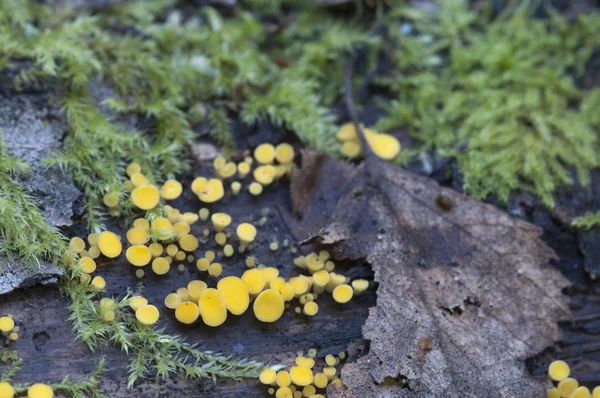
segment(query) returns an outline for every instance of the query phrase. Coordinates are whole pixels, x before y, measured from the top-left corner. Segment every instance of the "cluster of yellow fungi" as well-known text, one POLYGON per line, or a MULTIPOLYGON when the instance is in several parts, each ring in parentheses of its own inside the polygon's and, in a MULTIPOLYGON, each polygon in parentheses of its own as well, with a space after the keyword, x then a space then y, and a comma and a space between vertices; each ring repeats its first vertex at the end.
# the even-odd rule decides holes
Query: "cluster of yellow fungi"
MULTIPOLYGON (((387 134, 379 133, 372 129, 364 127, 361 123, 361 128, 364 133, 367 142, 373 152, 382 159, 387 160, 393 160, 400 152, 401 146, 399 142, 394 136, 387 134)), ((341 145, 341 152, 346 158, 355 159, 361 157, 364 153, 359 136, 353 123, 349 122, 340 126, 336 136, 341 145)))
POLYGON ((294 365, 287 370, 283 370, 279 368, 268 368, 263 370, 259 376, 261 383, 270 387, 269 394, 275 394, 276 398, 326 398, 325 390, 329 384, 333 384, 339 387, 343 385, 342 381, 337 375, 337 371, 336 367, 341 361, 345 359, 345 353, 343 352, 337 357, 333 355, 327 355, 324 359, 325 364, 321 367, 321 371, 316 371, 315 364, 316 349, 310 349, 307 356, 300 355, 296 357, 294 365))
POLYGON ((574 378, 570 377, 570 368, 568 364, 561 360, 556 360, 551 363, 548 368, 548 374, 554 385, 553 387, 547 390, 547 398, 600 398, 600 386, 595 387, 592 392, 585 386, 580 386, 578 381, 574 378))
POLYGON ((5 344, 8 345, 13 341, 18 340, 19 336, 18 332, 20 331, 20 327, 15 325, 14 319, 12 314, 7 314, 9 315, 0 317, 0 332, 5 339, 5 344))
MULTIPOLYGON (((45 384, 38 383, 30 386, 27 391, 27 398, 54 398, 54 392, 52 387, 45 384)), ((12 398, 17 396, 15 390, 11 384, 7 382, 0 382, 0 398, 12 398)))

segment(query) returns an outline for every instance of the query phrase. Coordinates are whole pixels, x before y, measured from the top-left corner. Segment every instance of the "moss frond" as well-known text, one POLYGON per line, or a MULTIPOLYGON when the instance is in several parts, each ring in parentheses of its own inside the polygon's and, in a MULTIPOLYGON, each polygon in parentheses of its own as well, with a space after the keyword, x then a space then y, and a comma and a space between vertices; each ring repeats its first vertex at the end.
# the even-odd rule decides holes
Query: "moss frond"
POLYGON ((571 223, 571 227, 583 230, 587 230, 600 227, 600 211, 598 212, 591 212, 582 216, 575 218, 571 223))

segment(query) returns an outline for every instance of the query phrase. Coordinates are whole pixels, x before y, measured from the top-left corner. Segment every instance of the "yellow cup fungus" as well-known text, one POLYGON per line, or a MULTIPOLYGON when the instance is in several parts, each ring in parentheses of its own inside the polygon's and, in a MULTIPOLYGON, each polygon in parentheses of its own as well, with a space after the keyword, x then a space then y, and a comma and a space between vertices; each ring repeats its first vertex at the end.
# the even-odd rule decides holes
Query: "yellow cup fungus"
POLYGON ((217 179, 207 179, 203 177, 198 177, 193 181, 192 186, 192 190, 198 197, 202 202, 208 203, 212 203, 217 201, 221 199, 224 195, 224 190, 223 185, 221 180, 217 179))
POLYGON ((251 167, 248 163, 244 162, 242 162, 237 165, 237 167, 238 173, 241 178, 243 178, 247 175, 248 175, 251 169, 251 167))
POLYGON ((148 305, 148 301, 146 298, 139 296, 135 296, 130 299, 129 306, 135 311, 144 306, 148 305))
POLYGON ((0 317, 0 332, 4 333, 8 333, 14 329, 15 325, 14 321, 11 317, 5 316, 4 317, 0 317))
POLYGON ((197 260, 196 265, 197 269, 200 271, 204 272, 208 271, 210 265, 210 261, 206 258, 201 258, 197 260))
POLYGON ((267 289, 258 295, 253 304, 253 310, 256 317, 259 321, 268 323, 277 321, 283 314, 285 307, 284 301, 280 293, 271 289, 267 289))
POLYGON ((279 247, 278 243, 277 242, 274 242, 270 243, 269 247, 271 251, 277 251, 279 247))
POLYGON ((150 227, 150 225, 149 221, 144 218, 138 218, 133 221, 133 227, 148 231, 150 227))
POLYGON ((209 326, 216 327, 224 323, 227 317, 227 309, 217 289, 212 288, 208 288, 203 293, 199 301, 200 312, 204 323, 209 326))
POLYGON ((333 291, 333 297, 336 302, 341 303, 346 303, 352 299, 353 295, 353 291, 351 287, 349 285, 345 284, 340 284, 340 285, 336 287, 333 291))
POLYGON ((264 288, 266 284, 266 280, 264 272, 262 270, 254 268, 255 269, 246 270, 242 275, 241 279, 247 288, 249 293, 253 295, 259 294, 264 288))
POLYGON ((286 282, 281 288, 280 293, 284 301, 291 301, 295 296, 295 290, 292 284, 288 282, 286 282))
POLYGON ((208 288, 207 284, 203 281, 199 280, 193 280, 188 283, 187 288, 188 293, 192 301, 198 302, 198 301, 206 289, 208 288))
POLYGON ((268 143, 264 143, 257 146, 254 151, 254 157, 257 161, 262 164, 271 164, 275 158, 276 152, 274 146, 268 143))
POLYGON ((179 252, 179 248, 175 244, 171 244, 167 246, 166 251, 168 256, 173 257, 179 252))
POLYGON ((265 267, 262 271, 264 275, 266 284, 270 284, 270 282, 279 276, 279 271, 277 268, 271 267, 265 267))
POLYGON ((302 391, 302 396, 305 397, 312 397, 316 394, 316 390, 315 386, 312 385, 308 385, 304 387, 302 391))
POLYGON ((321 270, 316 272, 312 275, 314 285, 322 287, 324 287, 328 284, 330 280, 330 273, 324 270, 321 270))
POLYGON ((169 293, 165 298, 164 303, 167 308, 172 309, 176 309, 179 305, 182 302, 180 296, 175 293, 169 293))
POLYGON ((178 198, 181 194, 183 190, 181 182, 171 179, 166 181, 165 181, 160 190, 160 195, 163 199, 168 200, 173 200, 178 198))
POLYGON ((54 394, 53 390, 51 386, 44 384, 38 383, 30 386, 27 393, 28 398, 53 398, 54 394))
POLYGON ((307 293, 309 294, 304 294, 299 297, 299 303, 303 305, 309 302, 314 301, 314 297, 313 294, 307 293))
POLYGON ((282 370, 277 372, 276 379, 276 384, 280 387, 286 387, 290 386, 291 382, 291 378, 289 373, 286 370, 282 370))
POLYGON ((226 257, 230 257, 234 254, 234 250, 232 245, 228 244, 224 246, 223 252, 226 257))
POLYGON ((227 162, 223 167, 217 170, 217 175, 222 179, 226 179, 231 177, 236 174, 237 169, 236 164, 232 162, 227 162))
POLYGON ((598 386, 594 388, 592 392, 592 398, 600 398, 600 386, 598 386))
POLYGON ((91 246, 89 250, 88 251, 88 255, 93 259, 95 259, 99 257, 101 253, 100 252, 99 248, 96 246, 91 246))
POLYGON ((337 361, 335 357, 333 355, 329 354, 325 357, 325 361, 326 363, 329 367, 335 366, 337 361))
POLYGON ((135 173, 130 176, 130 179, 134 187, 141 187, 150 184, 150 181, 141 173, 135 173))
POLYGON ((303 313, 308 316, 313 316, 317 314, 318 310, 318 305, 315 301, 312 301, 305 303, 303 309, 303 313))
POLYGON ((142 269, 137 269, 135 272, 136 277, 139 279, 143 278, 145 275, 145 271, 142 269))
POLYGON ((251 195, 256 196, 260 195, 263 191, 263 187, 260 183, 256 182, 252 182, 248 187, 248 189, 251 194, 251 195))
POLYGON ((131 180, 127 179, 128 180, 125 180, 123 185, 125 190, 128 192, 132 192, 135 188, 135 186, 131 180))
POLYGON ((292 366, 290 369, 290 376, 293 383, 298 386, 307 386, 313 382, 313 374, 310 368, 298 366, 292 366))
POLYGON ((217 285, 217 289, 227 308, 233 315, 241 315, 248 309, 250 300, 249 299, 249 292, 244 282, 240 278, 233 276, 229 276, 220 280, 217 285))
POLYGON ((561 360, 557 360, 552 362, 549 366, 548 370, 548 374, 551 379, 557 381, 561 381, 569 377, 570 373, 570 369, 567 363, 561 360))
POLYGON ((569 377, 560 381, 557 386, 558 389, 562 397, 570 397, 573 392, 579 387, 579 384, 577 380, 569 377))
POLYGON ((185 251, 188 252, 192 252, 197 249, 199 242, 198 244, 198 240, 195 236, 187 234, 189 235, 184 235, 180 237, 179 242, 180 247, 185 251))
POLYGON ((164 249, 161 243, 151 243, 148 247, 153 257, 157 257, 162 255, 164 249))
POLYGON ((155 274, 159 275, 163 275, 167 274, 170 269, 170 264, 165 258, 161 257, 156 257, 152 262, 152 269, 155 274))
POLYGON ((208 271, 209 275, 217 277, 221 275, 223 270, 222 265, 219 263, 213 263, 209 265, 208 271))
POLYGON ((128 248, 126 252, 126 258, 132 265, 137 266, 144 266, 151 262, 152 256, 150 250, 147 246, 143 245, 136 245, 128 248))
POLYGON ((242 187, 241 183, 237 181, 233 181, 230 186, 233 194, 236 195, 238 195, 242 187))
POLYGON ((222 168, 226 165, 227 161, 223 156, 217 156, 213 161, 213 166, 215 170, 218 170, 222 168))
POLYGON ((253 176, 256 181, 263 185, 268 185, 272 183, 275 177, 276 171, 274 167, 270 165, 264 165, 256 168, 253 173, 253 176))
POLYGON ((355 159, 361 156, 362 152, 362 150, 359 142, 349 141, 343 143, 340 149, 341 153, 346 157, 351 159, 355 159))
POLYGON ((69 249, 74 253, 78 254, 82 252, 85 248, 86 247, 85 242, 82 238, 78 237, 74 237, 70 240, 69 245, 69 249))
POLYGON ((210 215, 210 213, 209 209, 205 208, 201 208, 199 211, 199 216, 202 221, 206 221, 210 215))
POLYGON ((295 362, 297 366, 303 367, 311 369, 314 367, 315 363, 314 359, 309 357, 305 357, 300 355, 301 356, 296 357, 295 362))
POLYGON ((175 256, 175 260, 179 261, 183 261, 184 260, 186 256, 185 252, 181 251, 179 251, 175 256))
POLYGON ((153 305, 148 304, 139 308, 135 311, 136 318, 141 324, 149 326, 154 324, 158 321, 160 314, 158 309, 153 305))
POLYGON ((136 229, 135 227, 128 230, 126 235, 128 242, 132 245, 140 245, 145 244, 148 240, 148 234, 147 229, 137 228, 136 229))
POLYGON ((590 398, 593 396, 592 395, 587 387, 583 386, 577 388, 567 397, 570 398, 590 398))
POLYGON ((190 225, 188 223, 182 222, 178 222, 173 225, 173 230, 181 236, 185 235, 190 233, 191 229, 190 225))
POLYGON ((174 232, 173 224, 167 218, 161 217, 152 220, 151 225, 151 229, 157 232, 157 240, 167 240, 171 238, 174 232))
POLYGON ((108 231, 103 231, 98 238, 98 247, 101 253, 105 256, 109 258, 116 258, 121 254, 122 250, 122 246, 121 241, 119 236, 112 232, 108 231))
POLYGON ((160 199, 160 193, 157 187, 153 185, 149 184, 135 188, 131 194, 131 199, 134 205, 139 208, 143 210, 149 210, 154 208, 159 203, 160 199))
POLYGON ((281 387, 279 388, 278 388, 275 394, 275 397, 278 398, 294 398, 294 396, 292 390, 288 387, 281 387))
POLYGON ((82 272, 90 274, 96 270, 96 262, 90 257, 85 256, 80 258, 80 264, 82 272))
POLYGON ((286 164, 292 162, 295 154, 293 146, 287 143, 280 143, 275 149, 275 158, 279 163, 286 164))
POLYGON ((291 284, 294 289, 294 292, 296 297, 300 297, 300 296, 308 291, 308 286, 307 282, 303 279, 299 277, 293 277, 289 279, 289 283, 291 284))
POLYGON ((141 166, 137 163, 133 162, 129 164, 126 169, 126 173, 130 178, 133 174, 140 173, 141 173, 141 166))
POLYGON ((118 206, 120 199, 117 193, 111 192, 109 192, 103 195, 103 202, 106 206, 110 208, 114 208, 118 206))
POLYGON ((191 301, 187 301, 179 304, 176 309, 175 314, 176 319, 180 322, 184 324, 191 324, 195 322, 199 318, 200 314, 200 310, 197 304, 191 301))
POLYGON ((193 212, 186 212, 184 213, 179 215, 177 219, 177 222, 184 222, 188 224, 189 225, 191 225, 198 221, 199 215, 193 212))
POLYGON ((330 280, 326 286, 326 291, 330 293, 334 291, 334 289, 340 285, 345 283, 346 279, 343 275, 331 272, 330 275, 330 280))
POLYGON ((211 221, 214 227, 216 232, 220 232, 224 230, 231 222, 232 220, 230 216, 228 214, 224 213, 214 213, 211 217, 211 221))
POLYGON ((366 280, 362 279, 353 280, 351 284, 355 295, 358 295, 365 291, 368 287, 370 283, 366 280))
POLYGON ((90 245, 91 246, 98 246, 99 233, 90 233, 87 238, 88 242, 90 245))
POLYGON ((246 246, 254 240, 256 236, 257 232, 256 228, 252 224, 248 223, 243 223, 239 225, 236 230, 236 233, 242 245, 246 246))
POLYGON ((13 387, 7 382, 0 382, 0 398, 13 398, 15 394, 15 391, 13 387))
POLYGON ((336 375, 337 371, 334 367, 326 367, 324 368, 323 369, 323 373, 330 379, 336 375))
POLYGON ((101 291, 106 287, 106 282, 104 278, 100 276, 96 276, 91 280, 90 285, 94 290, 101 291))
POLYGON ((261 373, 260 372, 259 379, 261 383, 266 385, 270 385, 274 384, 276 380, 276 376, 277 372, 273 369, 269 368, 265 368, 261 373))
POLYGON ((313 381, 314 385, 318 388, 326 388, 328 384, 328 377, 323 373, 316 373, 314 376, 313 381))

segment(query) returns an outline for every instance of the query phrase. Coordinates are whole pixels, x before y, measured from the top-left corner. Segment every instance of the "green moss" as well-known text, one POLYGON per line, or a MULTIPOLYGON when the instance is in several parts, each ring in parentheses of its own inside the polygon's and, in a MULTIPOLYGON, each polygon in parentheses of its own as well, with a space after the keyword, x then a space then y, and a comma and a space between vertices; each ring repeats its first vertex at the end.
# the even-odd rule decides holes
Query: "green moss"
POLYGON ((573 74, 581 74, 593 50, 600 45, 600 14, 582 15, 573 24, 554 13, 547 19, 534 19, 525 5, 508 11, 494 19, 488 18, 486 12, 474 13, 466 1, 440 2, 442 9, 436 14, 428 14, 412 8, 398 7, 390 17, 394 24, 398 19, 411 22, 416 30, 414 34, 403 34, 397 29, 391 31, 399 45, 393 57, 397 69, 391 77, 380 79, 379 83, 391 89, 397 99, 384 103, 389 115, 379 121, 376 128, 386 130, 398 126, 408 126, 413 136, 424 143, 424 149, 434 148, 439 155, 456 157, 464 173, 464 189, 478 199, 493 194, 505 201, 514 190, 533 192, 548 206, 554 206, 553 194, 559 186, 572 184, 574 180, 571 169, 582 184, 588 184, 590 170, 598 165, 598 115, 590 110, 598 101, 598 93, 590 97, 574 85, 573 74), (456 149, 465 144, 467 148, 460 152, 456 149))
POLYGON ((578 229, 587 230, 594 228, 600 227, 600 212, 591 212, 585 215, 575 218, 571 223, 571 227, 578 229))

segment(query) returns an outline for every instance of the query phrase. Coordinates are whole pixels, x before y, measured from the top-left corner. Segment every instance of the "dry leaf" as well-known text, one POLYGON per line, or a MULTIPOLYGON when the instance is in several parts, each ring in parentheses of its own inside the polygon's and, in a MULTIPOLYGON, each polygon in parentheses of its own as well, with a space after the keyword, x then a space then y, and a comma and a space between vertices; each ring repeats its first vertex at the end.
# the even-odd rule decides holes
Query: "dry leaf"
POLYGON ((528 376, 523 360, 538 353, 561 337, 556 321, 571 318, 567 297, 560 291, 570 283, 549 262, 556 254, 541 240, 541 230, 533 225, 513 218, 491 205, 485 204, 375 158, 370 158, 350 174, 342 173, 336 176, 330 160, 318 160, 321 155, 303 153, 310 167, 303 167, 292 181, 294 207, 301 207, 308 202, 301 225, 316 219, 306 214, 320 214, 324 227, 319 233, 319 241, 335 253, 336 258, 365 259, 372 265, 378 286, 376 307, 372 308, 363 330, 363 337, 371 342, 369 353, 355 362, 345 364, 341 375, 346 387, 336 391, 332 385, 328 392, 334 397, 544 397, 546 381, 528 376), (321 181, 335 180, 346 189, 329 220, 319 205, 336 193, 327 186, 306 184, 306 175, 329 175, 321 181))

